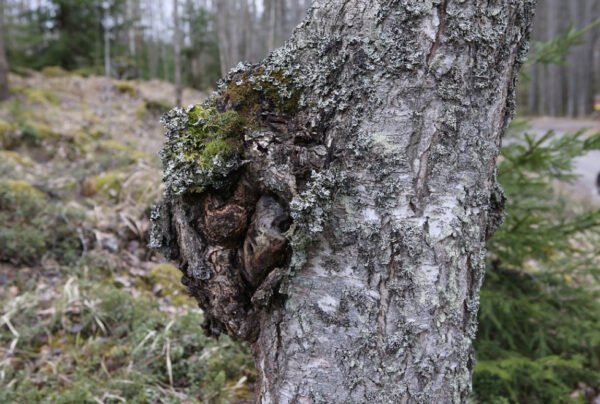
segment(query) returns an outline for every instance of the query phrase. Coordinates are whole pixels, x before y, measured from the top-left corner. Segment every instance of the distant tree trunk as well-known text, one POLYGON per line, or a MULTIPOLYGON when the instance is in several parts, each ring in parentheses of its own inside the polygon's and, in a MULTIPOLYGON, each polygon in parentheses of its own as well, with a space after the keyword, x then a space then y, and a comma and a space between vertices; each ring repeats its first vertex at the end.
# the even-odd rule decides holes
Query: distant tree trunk
POLYGON ((219 49, 220 63, 222 75, 225 76, 234 63, 232 59, 231 48, 232 48, 229 33, 231 21, 230 20, 230 13, 231 1, 223 0, 218 1, 216 10, 217 14, 217 25, 219 49))
POLYGON ((309 15, 284 48, 276 51, 261 65, 241 67, 232 72, 218 94, 208 102, 210 120, 224 124, 219 130, 208 124, 194 130, 217 131, 220 137, 232 130, 229 152, 209 155, 201 165, 182 155, 207 152, 182 146, 197 111, 174 110, 165 118, 169 140, 162 152, 168 192, 165 203, 153 213, 155 224, 151 243, 180 261, 184 282, 204 310, 205 328, 209 334, 225 333, 251 343, 259 375, 259 403, 461 403, 469 399, 479 296, 485 265, 485 242, 501 220, 503 199, 495 175, 501 139, 514 110, 514 91, 518 68, 526 58, 527 42, 535 2, 531 0, 505 0, 500 2, 448 1, 315 0, 309 15))
MULTIPOLYGON (((548 88, 547 94, 548 110, 549 115, 554 116, 558 116, 562 115, 562 78, 560 65, 548 65, 547 70, 549 79, 547 84, 548 88)), ((547 25, 546 27, 548 40, 556 37, 562 30, 560 25, 561 19, 559 18, 560 12, 560 0, 548 0, 547 15, 547 25)))
POLYGON ((5 0, 0 0, 0 101, 8 99, 10 95, 9 91, 8 78, 9 67, 8 62, 6 57, 5 42, 4 37, 5 35, 4 18, 5 0))
POLYGON ((135 7, 134 0, 127 0, 125 7, 126 15, 127 32, 127 36, 128 50, 130 58, 135 62, 136 54, 136 36, 135 34, 137 17, 135 13, 135 7))
POLYGON ((182 100, 182 96, 181 67, 181 31, 178 8, 179 9, 178 0, 173 0, 173 12, 174 34, 173 42, 174 46, 174 66, 175 96, 175 106, 181 106, 182 100))
POLYGON ((150 42, 148 45, 148 51, 147 49, 148 56, 149 76, 152 80, 152 78, 157 78, 158 76, 160 57, 160 49, 158 45, 158 38, 156 24, 155 8, 155 4, 154 0, 149 0, 148 6, 150 37, 150 42))

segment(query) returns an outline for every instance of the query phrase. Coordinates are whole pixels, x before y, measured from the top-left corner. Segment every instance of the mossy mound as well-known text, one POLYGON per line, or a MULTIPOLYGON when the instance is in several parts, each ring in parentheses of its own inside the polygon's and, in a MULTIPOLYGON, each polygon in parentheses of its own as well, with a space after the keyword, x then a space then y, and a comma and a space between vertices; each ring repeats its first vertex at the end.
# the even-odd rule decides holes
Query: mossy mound
POLYGON ((63 77, 67 76, 69 73, 65 70, 62 68, 58 66, 48 66, 46 67, 45 67, 40 71, 43 76, 48 78, 63 77))
POLYGON ((51 105, 56 106, 60 104, 60 100, 58 96, 53 92, 49 90, 40 88, 24 88, 22 92, 28 102, 35 104, 46 105, 51 105))
POLYGON ((8 148, 13 143, 14 133, 15 129, 13 125, 6 121, 0 119, 0 147, 4 148, 8 148))
POLYGON ((115 171, 97 175, 86 179, 83 184, 82 194, 87 197, 92 197, 98 195, 107 199, 118 200, 124 178, 122 173, 115 171))
POLYGON ((81 220, 81 214, 77 211, 60 207, 52 204, 44 194, 27 181, 19 180, 0 180, 0 221, 3 225, 0 229, 0 261, 22 264, 35 265, 47 254, 59 260, 67 262, 78 256, 81 248, 76 224, 81 220))
POLYGON ((0 210, 16 213, 30 214, 42 207, 45 202, 45 198, 44 194, 27 181, 21 180, 0 180, 0 210))
POLYGON ((116 90, 117 91, 121 94, 123 94, 127 95, 131 97, 135 97, 138 95, 138 91, 134 83, 126 81, 119 81, 114 84, 115 91, 116 90))
POLYGON ((149 274, 149 278, 152 288, 158 287, 161 295, 170 299, 172 303, 178 306, 186 306, 195 305, 194 300, 190 298, 181 282, 182 273, 174 266, 166 263, 162 263, 152 268, 149 274))

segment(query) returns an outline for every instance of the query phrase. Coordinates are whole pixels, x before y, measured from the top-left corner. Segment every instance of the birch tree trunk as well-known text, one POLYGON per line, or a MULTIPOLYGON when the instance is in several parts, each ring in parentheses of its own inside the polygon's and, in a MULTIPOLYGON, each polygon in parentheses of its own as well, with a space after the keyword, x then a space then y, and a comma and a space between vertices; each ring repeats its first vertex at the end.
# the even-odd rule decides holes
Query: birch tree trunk
POLYGON ((259 373, 258 401, 265 403, 432 403, 465 402, 469 396, 479 292, 484 273, 485 241, 501 220, 503 197, 494 175, 502 136, 514 109, 514 89, 518 68, 525 59, 535 0, 512 0, 481 2, 441 0, 317 0, 289 42, 260 65, 248 65, 232 71, 215 96, 202 107, 172 110, 164 119, 169 134, 162 152, 167 190, 165 201, 153 213, 152 245, 180 263, 184 283, 203 307, 207 334, 226 333, 251 344, 259 373))
POLYGON ((179 17, 179 0, 173 0, 173 12, 174 34, 173 40, 174 46, 174 70, 175 92, 175 105, 179 107, 182 102, 182 94, 183 90, 182 85, 181 68, 182 70, 181 61, 181 48, 182 44, 181 25, 179 17))

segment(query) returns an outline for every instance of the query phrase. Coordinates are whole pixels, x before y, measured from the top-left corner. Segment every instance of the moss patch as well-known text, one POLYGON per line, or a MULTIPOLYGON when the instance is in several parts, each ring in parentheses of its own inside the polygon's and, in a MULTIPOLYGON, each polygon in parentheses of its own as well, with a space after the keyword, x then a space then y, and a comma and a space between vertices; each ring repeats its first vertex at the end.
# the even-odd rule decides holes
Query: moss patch
POLYGON ((14 126, 9 123, 8 122, 1 119, 0 120, 0 146, 4 148, 9 148, 9 144, 13 143, 12 142, 12 135, 14 131, 14 126))
POLYGON ((43 205, 45 197, 44 194, 27 181, 21 180, 0 180, 0 210, 13 212, 14 213, 22 212, 24 214, 28 214, 33 213, 43 205))
POLYGON ((285 75, 283 71, 279 70, 274 71, 267 74, 263 69, 259 69, 257 73, 245 72, 239 80, 233 80, 227 85, 223 91, 223 97, 233 108, 247 116, 252 116, 262 111, 274 111, 281 114, 292 115, 296 113, 299 108, 300 92, 285 75))
POLYGON ((195 301, 190 298, 181 282, 182 273, 175 266, 165 263, 153 267, 149 275, 149 279, 153 288, 156 287, 160 288, 159 293, 163 296, 168 297, 176 306, 195 306, 195 301))
POLYGON ((121 173, 115 171, 105 173, 91 177, 85 180, 83 185, 82 194, 87 197, 98 195, 104 198, 109 199, 118 200, 121 191, 123 179, 121 173))
POLYGON ((0 261, 6 261, 18 264, 25 264, 34 265, 46 254, 68 262, 79 254, 80 245, 76 225, 80 218, 79 212, 51 204, 44 194, 27 181, 19 180, 0 180, 0 223, 4 223, 0 229, 0 261))
POLYGON ((22 93, 26 98, 28 102, 36 104, 47 105, 51 105, 56 106, 60 104, 60 100, 58 96, 52 91, 40 88, 23 88, 22 93))
POLYGON ((235 111, 220 112, 213 106, 208 104, 203 106, 197 105, 186 110, 178 109, 173 110, 162 119, 169 131, 168 139, 161 152, 161 156, 165 169, 165 181, 172 191, 178 194, 188 191, 199 192, 210 186, 218 188, 231 172, 240 167, 243 148, 243 137, 245 130, 245 121, 241 114, 235 111))
POLYGON ((115 90, 119 92, 120 94, 124 94, 128 95, 132 97, 136 97, 138 95, 138 91, 134 83, 133 83, 126 81, 119 81, 114 84, 114 86, 115 90))
POLYGON ((46 66, 48 67, 44 67, 41 71, 41 74, 46 77, 52 78, 55 77, 63 77, 68 75, 68 72, 66 71, 62 68, 58 66, 46 66))

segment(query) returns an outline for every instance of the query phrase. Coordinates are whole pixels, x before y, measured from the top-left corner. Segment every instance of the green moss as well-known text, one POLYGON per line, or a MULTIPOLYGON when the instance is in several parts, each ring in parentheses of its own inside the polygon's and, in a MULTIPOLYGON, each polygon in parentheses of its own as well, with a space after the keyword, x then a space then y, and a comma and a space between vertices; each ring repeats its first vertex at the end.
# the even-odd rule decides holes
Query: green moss
POLYGON ((153 289, 157 284, 160 288, 160 294, 170 300, 174 304, 178 306, 192 306, 196 304, 189 296, 181 283, 182 272, 174 266, 169 264, 164 263, 158 265, 151 269, 149 276, 149 280, 153 289))
MULTIPOLYGON (((33 265, 41 258, 46 249, 46 240, 45 235, 32 225, 26 224, 15 223, 8 227, 4 227, 0 229, 0 261, 8 261, 17 264, 22 264, 33 265)), ((3 219, 3 215, 0 214, 0 219, 3 219)))
MULTIPOLYGON (((39 146, 42 142, 49 141, 55 141, 61 138, 60 134, 56 133, 47 125, 41 122, 24 121, 20 129, 20 141, 26 145, 33 146, 39 146)), ((19 141, 15 139, 12 144, 12 148, 20 146, 19 141)))
POLYGON ((138 91, 134 83, 126 81, 119 81, 114 84, 114 86, 115 90, 121 94, 125 94, 131 96, 131 97, 135 97, 138 95, 138 91))
POLYGON ((200 156, 199 164, 203 169, 207 170, 214 165, 216 159, 220 158, 226 160, 231 158, 240 152, 240 147, 239 143, 228 139, 220 139, 218 138, 206 144, 203 151, 200 156))
POLYGON ((151 100, 147 99, 146 101, 145 99, 145 105, 148 112, 155 114, 163 114, 171 109, 174 106, 171 103, 163 100, 151 100))
POLYGON ((9 123, 8 122, 1 119, 0 120, 0 146, 4 148, 9 148, 9 146, 12 142, 13 141, 12 137, 14 130, 14 126, 9 123))
POLYGON ((5 211, 9 211, 14 213, 21 212, 28 214, 32 213, 43 205, 45 200, 45 195, 28 182, 23 180, 0 180, 0 210, 5 211))
POLYGON ((99 75, 102 73, 98 68, 94 67, 83 67, 74 70, 70 72, 71 74, 83 77, 88 77, 92 76, 99 75))
POLYGON ((169 131, 167 135, 168 140, 163 148, 161 153, 165 174, 165 181, 172 191, 179 194, 189 191, 194 192, 200 192, 209 186, 218 188, 226 181, 229 174, 240 167, 243 149, 243 138, 246 124, 242 115, 235 111, 220 112, 212 105, 208 104, 203 106, 197 105, 186 110, 175 109, 170 112, 162 119, 169 131))
POLYGON ((121 191, 123 179, 122 177, 122 173, 116 171, 112 171, 88 178, 84 182, 82 192, 84 196, 90 197, 98 195, 104 198, 118 200, 121 191))
POLYGON ((262 110, 269 111, 275 111, 282 114, 291 115, 297 113, 299 106, 300 92, 293 84, 290 79, 286 77, 283 71, 277 70, 266 75, 264 70, 260 70, 253 76, 247 73, 241 79, 230 83, 223 92, 223 96, 232 104, 235 109, 240 111, 245 115, 254 115, 262 110))
POLYGON ((240 114, 234 111, 227 111, 220 114, 215 108, 207 108, 197 105, 192 108, 188 113, 188 121, 190 124, 187 130, 188 147, 182 149, 184 160, 197 164, 204 170, 208 171, 214 166, 215 160, 220 158, 225 161, 235 157, 241 153, 242 138, 245 124, 243 119, 240 114))
POLYGON ((40 88, 23 88, 22 93, 26 98, 28 102, 36 104, 47 105, 52 105, 56 106, 60 104, 60 100, 58 96, 53 92, 49 90, 40 88))
POLYGON ((0 164, 8 162, 12 165, 16 165, 24 167, 32 167, 34 164, 32 160, 23 154, 12 151, 6 150, 0 150, 0 164))
POLYGON ((12 125, 6 121, 1 119, 0 120, 0 137, 1 137, 14 129, 12 125))
POLYGON ((8 261, 17 264, 35 265, 44 255, 49 254, 62 262, 68 262, 78 256, 80 248, 80 243, 75 224, 81 220, 81 216, 78 211, 51 204, 44 194, 27 181, 19 180, 0 180, 0 223, 4 224, 0 228, 0 261, 8 261))
POLYGON ((69 73, 62 68, 58 66, 46 66, 48 67, 44 67, 41 71, 41 74, 46 77, 52 78, 55 77, 63 77, 67 75, 69 73))

